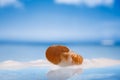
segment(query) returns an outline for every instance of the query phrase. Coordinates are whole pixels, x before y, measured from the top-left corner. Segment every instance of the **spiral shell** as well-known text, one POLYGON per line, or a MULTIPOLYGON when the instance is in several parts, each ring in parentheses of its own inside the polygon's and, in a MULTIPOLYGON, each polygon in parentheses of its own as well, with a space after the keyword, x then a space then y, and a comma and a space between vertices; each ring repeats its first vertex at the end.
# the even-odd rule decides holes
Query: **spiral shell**
POLYGON ((69 50, 70 49, 65 46, 58 45, 55 45, 53 46, 48 47, 47 51, 46 49, 46 57, 48 60, 49 61, 54 64, 57 65, 75 65, 82 64, 83 60, 82 56, 79 55, 69 50))
POLYGON ((75 53, 72 53, 71 56, 73 65, 74 64, 82 64, 83 60, 82 56, 79 55, 75 53))

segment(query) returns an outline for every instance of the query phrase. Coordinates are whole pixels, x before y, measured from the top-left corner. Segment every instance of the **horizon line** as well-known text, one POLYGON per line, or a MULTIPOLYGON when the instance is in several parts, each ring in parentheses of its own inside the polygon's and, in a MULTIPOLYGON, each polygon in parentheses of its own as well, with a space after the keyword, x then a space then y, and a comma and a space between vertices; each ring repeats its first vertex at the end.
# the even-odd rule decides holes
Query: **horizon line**
POLYGON ((106 46, 105 45, 109 46, 113 46, 116 45, 114 46, 119 45, 120 47, 120 41, 116 41, 104 40, 89 40, 83 41, 85 40, 77 41, 27 41, 23 40, 25 41, 21 40, 0 40, 0 46, 1 44, 5 45, 3 44, 12 45, 39 45, 37 46, 42 45, 53 45, 54 44, 59 45, 63 44, 64 45, 102 45, 106 46))

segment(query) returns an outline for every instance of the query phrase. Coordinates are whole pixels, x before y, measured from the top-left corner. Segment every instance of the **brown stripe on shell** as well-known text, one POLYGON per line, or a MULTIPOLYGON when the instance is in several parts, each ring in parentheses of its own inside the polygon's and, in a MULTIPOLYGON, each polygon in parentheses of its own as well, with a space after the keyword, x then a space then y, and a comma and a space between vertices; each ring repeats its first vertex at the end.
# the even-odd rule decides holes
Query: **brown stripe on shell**
MULTIPOLYGON (((59 64, 61 61, 61 55, 66 52, 69 52, 69 49, 67 47, 59 45, 57 45, 53 46, 48 47, 47 51, 46 49, 46 58, 51 62, 54 64, 59 64)), ((66 57, 67 59, 67 56, 66 57)))

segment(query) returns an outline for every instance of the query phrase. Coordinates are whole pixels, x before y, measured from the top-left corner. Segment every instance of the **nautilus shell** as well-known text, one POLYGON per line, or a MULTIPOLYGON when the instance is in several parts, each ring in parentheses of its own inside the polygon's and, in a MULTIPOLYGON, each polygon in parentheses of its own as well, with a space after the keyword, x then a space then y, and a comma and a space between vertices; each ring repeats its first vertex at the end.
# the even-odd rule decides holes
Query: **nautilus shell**
POLYGON ((46 51, 46 57, 48 60, 49 61, 52 63, 56 65, 64 66, 73 65, 77 65, 82 64, 83 60, 83 57, 70 50, 68 50, 70 49, 65 46, 58 45, 54 45, 49 47, 48 47, 46 51))

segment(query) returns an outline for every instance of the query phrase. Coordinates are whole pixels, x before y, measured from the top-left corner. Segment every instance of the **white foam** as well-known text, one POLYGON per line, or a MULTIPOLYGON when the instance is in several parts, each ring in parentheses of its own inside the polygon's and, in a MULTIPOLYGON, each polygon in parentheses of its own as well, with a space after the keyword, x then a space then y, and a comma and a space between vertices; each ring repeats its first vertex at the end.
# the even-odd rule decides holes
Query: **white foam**
MULTIPOLYGON (((10 60, 6 60, 8 61, 0 62, 0 69, 9 69, 13 70, 16 69, 20 69, 32 67, 43 67, 54 68, 52 69, 57 68, 61 67, 60 66, 54 65, 46 60, 38 60, 26 62, 21 62, 10 60)), ((100 68, 112 66, 120 65, 120 60, 116 60, 104 58, 99 58, 97 59, 85 59, 83 60, 83 64, 78 66, 79 65, 75 66, 77 65, 72 66, 74 65, 70 66, 68 66, 66 67, 73 68, 79 68, 83 69, 96 68, 100 68)))
POLYGON ((101 43, 103 45, 107 45, 105 46, 109 45, 107 46, 114 45, 115 42, 112 40, 102 40, 101 43))

